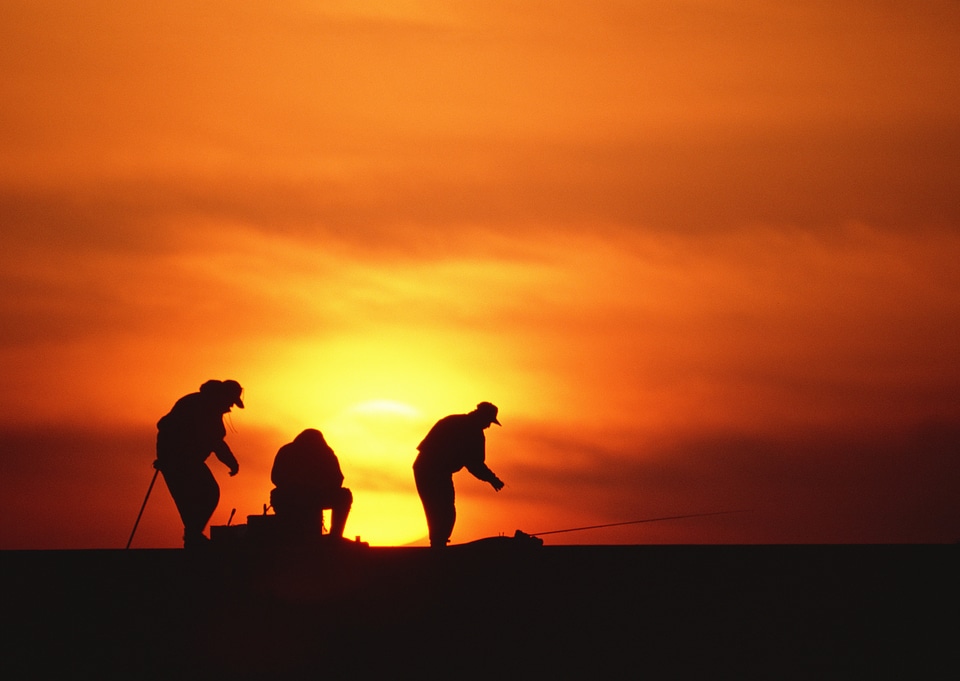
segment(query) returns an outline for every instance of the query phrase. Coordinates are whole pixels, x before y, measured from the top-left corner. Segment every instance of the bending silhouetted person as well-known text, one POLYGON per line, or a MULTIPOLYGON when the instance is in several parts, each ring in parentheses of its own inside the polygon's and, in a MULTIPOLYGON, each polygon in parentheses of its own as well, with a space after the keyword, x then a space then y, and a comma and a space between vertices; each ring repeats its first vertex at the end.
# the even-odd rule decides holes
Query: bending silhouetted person
POLYGON ((271 492, 270 499, 278 518, 296 537, 308 540, 322 535, 323 509, 331 509, 331 536, 342 537, 353 499, 351 490, 342 486, 344 477, 337 457, 318 429, 306 429, 291 442, 281 447, 276 456, 271 473, 271 479, 276 487, 271 492))
POLYGON ((157 457, 154 465, 162 474, 184 524, 184 546, 188 548, 203 544, 209 541, 203 532, 219 502, 220 490, 215 478, 205 462, 211 453, 227 466, 232 477, 239 471, 239 464, 225 440, 226 431, 223 422, 223 415, 231 410, 233 404, 243 409, 242 386, 235 380, 209 380, 200 386, 199 392, 189 394, 179 399, 168 414, 158 420, 157 457))
POLYGON ((498 492, 503 488, 504 484, 485 463, 485 431, 492 423, 501 424, 497 419, 498 408, 489 402, 481 402, 473 412, 447 416, 436 423, 418 447, 419 453, 413 466, 417 490, 423 505, 428 526, 431 546, 436 548, 445 547, 450 539, 456 519, 455 494, 452 475, 464 467, 477 478, 488 483, 498 492))

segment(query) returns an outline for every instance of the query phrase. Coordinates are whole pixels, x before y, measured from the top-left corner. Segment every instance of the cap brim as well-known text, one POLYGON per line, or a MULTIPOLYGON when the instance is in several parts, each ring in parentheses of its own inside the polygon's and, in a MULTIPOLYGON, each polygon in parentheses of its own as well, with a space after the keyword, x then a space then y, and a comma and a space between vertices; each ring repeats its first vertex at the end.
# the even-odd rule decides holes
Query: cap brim
POLYGON ((235 405, 242 409, 244 408, 244 405, 241 399, 237 398, 234 402, 235 405))
POLYGON ((502 425, 495 417, 493 420, 492 418, 492 423, 494 423, 498 425, 498 426, 502 426, 502 425))

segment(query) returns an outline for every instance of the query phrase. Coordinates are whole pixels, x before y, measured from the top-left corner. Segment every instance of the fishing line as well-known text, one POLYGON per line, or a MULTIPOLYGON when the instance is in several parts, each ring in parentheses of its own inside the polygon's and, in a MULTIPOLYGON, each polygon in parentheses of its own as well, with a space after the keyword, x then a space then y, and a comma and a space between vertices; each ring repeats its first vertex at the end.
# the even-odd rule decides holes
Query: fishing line
POLYGON ((541 536, 545 535, 578 531, 605 528, 610 527, 661 521, 681 519, 747 512, 747 510, 738 510, 734 511, 726 511, 690 514, 674 516, 653 518, 589 526, 535 533, 528 533, 532 536, 541 536))

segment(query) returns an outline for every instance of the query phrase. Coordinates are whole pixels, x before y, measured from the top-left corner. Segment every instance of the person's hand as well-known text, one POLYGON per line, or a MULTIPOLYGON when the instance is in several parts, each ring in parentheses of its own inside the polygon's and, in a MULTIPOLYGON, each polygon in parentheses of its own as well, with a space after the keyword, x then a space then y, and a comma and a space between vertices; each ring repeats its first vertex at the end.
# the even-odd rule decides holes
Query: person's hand
POLYGON ((505 483, 497 477, 490 483, 494 490, 498 492, 505 486, 505 483))
POLYGON ((229 470, 229 476, 232 477, 237 475, 239 471, 239 466, 237 466, 229 470))

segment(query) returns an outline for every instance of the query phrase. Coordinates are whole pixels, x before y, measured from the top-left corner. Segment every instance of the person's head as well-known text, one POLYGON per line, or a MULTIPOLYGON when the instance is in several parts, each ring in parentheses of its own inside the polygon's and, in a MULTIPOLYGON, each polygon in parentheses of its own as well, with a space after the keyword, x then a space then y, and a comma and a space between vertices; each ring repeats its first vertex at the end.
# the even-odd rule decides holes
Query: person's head
POLYGON ((242 397, 243 390, 241 386, 237 381, 233 380, 219 381, 221 380, 209 380, 200 386, 200 393, 210 399, 222 413, 228 412, 235 405, 242 409, 244 408, 242 397))
POLYGON ((326 442, 324 437, 320 430, 309 428, 304 430, 294 439, 293 443, 299 447, 320 451, 333 451, 326 442))
POLYGON ((501 425, 497 418, 498 412, 498 408, 490 402, 480 402, 477 406, 474 412, 481 423, 483 428, 487 428, 493 423, 501 425))

